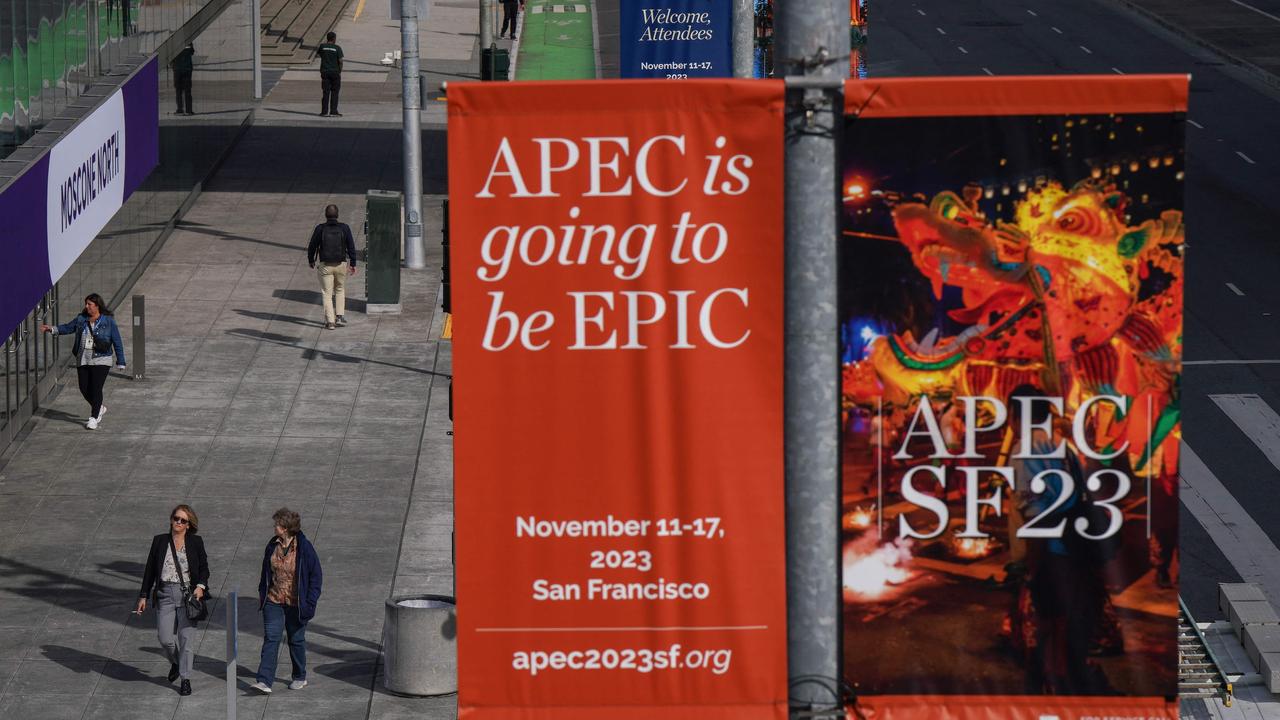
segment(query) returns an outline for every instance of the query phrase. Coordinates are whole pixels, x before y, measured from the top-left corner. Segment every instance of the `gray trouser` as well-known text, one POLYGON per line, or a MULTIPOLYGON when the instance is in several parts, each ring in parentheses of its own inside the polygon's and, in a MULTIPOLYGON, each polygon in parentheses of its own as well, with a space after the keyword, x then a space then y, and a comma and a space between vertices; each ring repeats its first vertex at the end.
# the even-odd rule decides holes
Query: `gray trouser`
POLYGON ((190 679, 193 665, 196 629, 187 618, 182 603, 182 591, 180 585, 175 583, 163 583, 159 586, 157 608, 157 627, 159 640, 170 662, 178 664, 181 679, 190 679))

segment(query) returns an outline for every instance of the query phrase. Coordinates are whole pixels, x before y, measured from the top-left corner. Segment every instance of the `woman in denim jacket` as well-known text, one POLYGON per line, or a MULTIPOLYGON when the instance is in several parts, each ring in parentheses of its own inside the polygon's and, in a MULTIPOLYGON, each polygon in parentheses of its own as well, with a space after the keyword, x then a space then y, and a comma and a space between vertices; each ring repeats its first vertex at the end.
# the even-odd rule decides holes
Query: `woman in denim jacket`
POLYGON ((114 358, 117 368, 123 369, 127 366, 119 328, 104 300, 96 293, 91 293, 85 299, 84 311, 66 323, 53 327, 46 324, 40 328, 55 335, 75 334, 73 353, 76 358, 80 393, 90 405, 91 413, 86 425, 87 429, 96 429, 107 407, 103 404, 103 389, 114 358), (98 350, 95 341, 109 341, 110 347, 105 350, 98 350))

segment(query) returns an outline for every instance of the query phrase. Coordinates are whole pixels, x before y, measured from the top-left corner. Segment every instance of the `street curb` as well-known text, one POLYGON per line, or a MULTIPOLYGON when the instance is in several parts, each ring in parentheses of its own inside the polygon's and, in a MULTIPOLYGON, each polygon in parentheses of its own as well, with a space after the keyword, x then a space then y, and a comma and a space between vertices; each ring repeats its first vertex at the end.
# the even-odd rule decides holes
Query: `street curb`
POLYGON ((1274 89, 1280 90, 1280 77, 1233 53, 1213 43, 1204 40, 1182 26, 1169 20, 1131 0, 1105 0, 1110 4, 1127 9, 1151 21, 1181 38, 1222 57, 1229 62, 1246 71, 1274 89))

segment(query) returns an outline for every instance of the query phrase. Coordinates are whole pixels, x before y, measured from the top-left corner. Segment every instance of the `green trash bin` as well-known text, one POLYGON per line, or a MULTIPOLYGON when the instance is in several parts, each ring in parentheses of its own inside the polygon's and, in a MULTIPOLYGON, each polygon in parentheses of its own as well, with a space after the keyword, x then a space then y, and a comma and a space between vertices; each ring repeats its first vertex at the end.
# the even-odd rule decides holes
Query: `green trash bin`
POLYGON ((482 50, 482 62, 481 79, 485 81, 497 80, 502 81, 507 80, 510 64, 510 55, 507 49, 493 47, 482 50))
POLYGON ((401 310, 400 297, 400 274, 403 244, 402 227, 402 192, 371 190, 366 194, 366 265, 367 313, 397 313, 401 310))

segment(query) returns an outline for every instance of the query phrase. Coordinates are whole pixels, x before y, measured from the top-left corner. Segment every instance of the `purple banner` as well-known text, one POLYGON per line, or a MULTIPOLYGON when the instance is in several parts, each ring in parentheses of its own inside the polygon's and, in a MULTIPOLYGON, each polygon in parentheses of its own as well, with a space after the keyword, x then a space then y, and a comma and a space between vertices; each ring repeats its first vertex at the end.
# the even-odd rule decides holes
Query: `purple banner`
POLYGON ((125 191, 126 197, 139 187, 149 174, 159 164, 159 130, 158 126, 159 110, 158 90, 159 84, 158 61, 154 58, 123 85, 125 118, 127 137, 125 169, 125 191))
POLYGON ((0 332, 6 337, 38 303, 41 297, 67 270, 159 163, 158 62, 154 57, 65 134, 37 162, 0 192, 0 218, 4 218, 3 242, 4 258, 0 265, 0 332))
POLYGON ((48 155, 44 155, 37 163, 0 193, 0 218, 4 218, 3 239, 4 257, 0 264, 0 331, 6 338, 39 301, 41 297, 53 284, 49 272, 45 209, 45 197, 48 174, 48 155))

